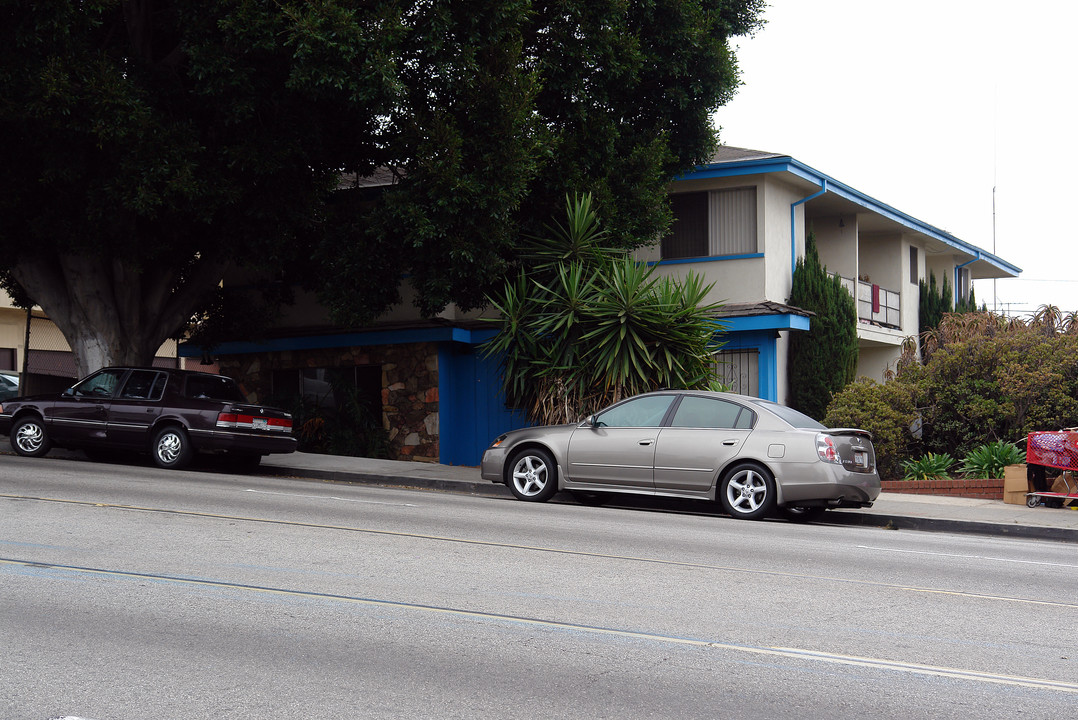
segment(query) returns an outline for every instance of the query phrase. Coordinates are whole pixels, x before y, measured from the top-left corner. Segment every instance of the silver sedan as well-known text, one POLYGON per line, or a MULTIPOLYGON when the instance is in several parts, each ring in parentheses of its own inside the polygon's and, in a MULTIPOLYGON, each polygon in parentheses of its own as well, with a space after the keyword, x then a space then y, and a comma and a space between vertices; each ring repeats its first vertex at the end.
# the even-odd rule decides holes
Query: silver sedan
POLYGON ((720 501, 724 511, 737 518, 761 519, 778 511, 791 519, 810 520, 830 507, 869 507, 879 494, 880 485, 870 433, 855 429, 830 429, 799 412, 773 402, 741 395, 699 391, 661 391, 628 398, 577 424, 524 428, 500 435, 484 453, 481 469, 483 479, 506 484, 519 500, 546 501, 561 489, 570 491, 584 502, 600 502, 614 492, 720 501))

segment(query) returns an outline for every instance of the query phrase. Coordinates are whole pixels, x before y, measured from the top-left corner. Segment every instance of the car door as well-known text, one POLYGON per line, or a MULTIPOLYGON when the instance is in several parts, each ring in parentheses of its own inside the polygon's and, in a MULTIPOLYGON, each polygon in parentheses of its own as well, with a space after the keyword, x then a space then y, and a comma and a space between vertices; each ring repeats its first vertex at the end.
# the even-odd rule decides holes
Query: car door
POLYGON ((131 447, 148 447, 151 441, 150 430, 161 412, 161 402, 168 376, 166 372, 150 369, 133 369, 124 381, 122 387, 107 407, 107 441, 109 445, 131 447))
POLYGON ((688 395, 683 396, 667 426, 660 430, 656 441, 654 481, 656 490, 707 492, 716 478, 718 470, 739 454, 753 426, 755 415, 751 410, 731 401, 709 397, 688 395))
POLYGON ((653 487, 654 457, 655 443, 662 421, 675 399, 676 395, 648 395, 636 397, 612 407, 596 415, 593 424, 582 425, 573 432, 567 453, 569 478, 572 482, 651 491, 653 487))
POLYGON ((55 443, 61 446, 70 445, 82 446, 100 444, 106 440, 107 407, 126 370, 121 368, 106 368, 89 376, 64 392, 45 413, 45 418, 55 443))

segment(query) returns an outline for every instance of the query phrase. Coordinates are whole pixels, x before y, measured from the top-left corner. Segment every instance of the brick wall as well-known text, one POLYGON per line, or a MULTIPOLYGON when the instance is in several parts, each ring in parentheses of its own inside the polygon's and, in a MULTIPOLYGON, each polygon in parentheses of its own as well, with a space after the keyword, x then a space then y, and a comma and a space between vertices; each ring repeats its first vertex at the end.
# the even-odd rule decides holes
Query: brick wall
POLYGON ((947 479, 945 480, 906 481, 882 481, 882 492, 940 495, 945 496, 1000 500, 1004 500, 1004 479, 947 479))

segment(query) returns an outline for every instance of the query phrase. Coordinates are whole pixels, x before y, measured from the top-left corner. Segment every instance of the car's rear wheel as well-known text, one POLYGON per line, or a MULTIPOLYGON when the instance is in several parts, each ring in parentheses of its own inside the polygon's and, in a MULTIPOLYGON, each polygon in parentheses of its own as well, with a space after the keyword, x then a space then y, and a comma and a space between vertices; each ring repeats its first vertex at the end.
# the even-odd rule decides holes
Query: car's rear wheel
POLYGON ((154 463, 161 468, 172 469, 178 469, 187 465, 191 460, 193 452, 189 438, 184 430, 177 426, 167 426, 159 430, 155 436, 152 448, 152 455, 154 463))
POLYGON ((29 416, 21 419, 16 422, 10 434, 10 442, 13 449, 18 455, 29 457, 41 457, 48 453, 52 446, 48 433, 42 420, 34 416, 29 416))
POLYGON ((721 483, 719 495, 721 504, 725 512, 736 518, 750 520, 762 519, 770 514, 775 506, 776 500, 775 483, 769 472, 758 466, 750 464, 740 464, 728 471, 721 483))
POLYGON ((513 495, 521 500, 543 502, 549 500, 557 491, 557 470, 554 460, 548 452, 539 448, 521 450, 513 456, 509 463, 508 484, 513 495))

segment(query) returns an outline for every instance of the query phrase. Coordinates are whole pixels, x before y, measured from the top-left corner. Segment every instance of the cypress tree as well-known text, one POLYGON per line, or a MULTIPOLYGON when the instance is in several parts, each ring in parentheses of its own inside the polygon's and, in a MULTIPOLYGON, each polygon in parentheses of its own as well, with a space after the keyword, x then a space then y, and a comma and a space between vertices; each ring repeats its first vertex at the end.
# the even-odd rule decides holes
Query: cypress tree
POLYGON ((852 296, 842 285, 839 276, 830 276, 820 262, 814 236, 811 232, 806 242, 806 256, 797 260, 789 304, 815 313, 808 332, 796 332, 791 335, 788 365, 789 405, 814 418, 822 419, 833 396, 855 378, 858 353, 856 305, 852 296))
MULTIPOLYGON (((922 335, 926 331, 939 327, 944 315, 956 311, 955 307, 952 302, 952 293, 948 279, 945 273, 941 289, 937 291, 937 283, 934 273, 930 273, 928 284, 923 279, 919 284, 920 295, 919 312, 919 331, 922 335)), ((970 309, 977 309, 971 292, 971 302, 970 309)), ((961 302, 957 311, 964 311, 961 302)))

